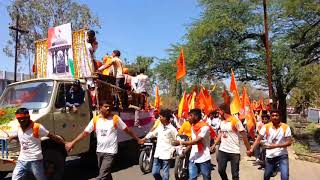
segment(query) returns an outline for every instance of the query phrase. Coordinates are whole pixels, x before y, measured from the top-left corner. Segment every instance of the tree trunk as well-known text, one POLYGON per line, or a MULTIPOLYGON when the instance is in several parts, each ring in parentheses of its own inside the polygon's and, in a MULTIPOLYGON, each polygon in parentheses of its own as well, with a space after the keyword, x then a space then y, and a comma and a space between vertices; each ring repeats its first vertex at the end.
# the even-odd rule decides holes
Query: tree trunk
POLYGON ((286 97, 287 95, 283 93, 284 94, 279 95, 278 93, 278 97, 279 105, 278 109, 281 113, 282 122, 286 123, 287 121, 287 112, 286 108, 287 106, 286 97))
POLYGON ((276 91, 276 98, 277 96, 276 106, 279 106, 274 108, 276 108, 280 111, 281 115, 282 122, 286 123, 287 121, 287 110, 286 112, 287 103, 286 101, 287 93, 284 92, 284 88, 282 83, 281 81, 281 77, 280 79, 278 75, 278 79, 274 80, 276 81, 276 87, 275 85, 276 91))
POLYGON ((170 86, 170 95, 175 97, 177 95, 176 90, 177 92, 177 81, 176 80, 172 80, 170 86))

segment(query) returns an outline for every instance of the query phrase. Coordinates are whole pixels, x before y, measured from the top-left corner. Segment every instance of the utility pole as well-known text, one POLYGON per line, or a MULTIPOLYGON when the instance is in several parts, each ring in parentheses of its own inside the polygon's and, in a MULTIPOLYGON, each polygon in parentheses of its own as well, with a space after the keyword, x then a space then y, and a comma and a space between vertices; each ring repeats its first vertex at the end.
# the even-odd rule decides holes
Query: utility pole
POLYGON ((9 30, 10 29, 15 31, 15 44, 16 42, 15 49, 15 56, 14 73, 14 82, 18 81, 17 80, 17 71, 18 55, 19 39, 19 32, 22 33, 27 33, 30 31, 19 29, 19 12, 17 9, 16 23, 16 27, 12 26, 9 26, 9 30))
MULTIPOLYGON (((269 93, 269 99, 273 99, 272 84, 272 66, 270 57, 270 53, 268 35, 268 25, 267 8, 267 0, 263 0, 264 18, 264 26, 265 34, 264 32, 265 37, 264 40, 265 40, 264 44, 265 46, 266 54, 267 72, 268 85, 269 93)), ((274 104, 275 102, 271 103, 274 104)))

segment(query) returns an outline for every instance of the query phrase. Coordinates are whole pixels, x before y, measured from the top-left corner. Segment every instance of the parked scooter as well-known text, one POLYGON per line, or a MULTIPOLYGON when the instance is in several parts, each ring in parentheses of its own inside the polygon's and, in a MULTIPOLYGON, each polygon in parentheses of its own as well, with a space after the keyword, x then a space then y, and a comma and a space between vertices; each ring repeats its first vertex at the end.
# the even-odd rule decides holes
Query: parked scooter
MULTIPOLYGON (((181 145, 176 147, 176 157, 175 161, 174 172, 176 180, 187 180, 189 177, 188 169, 189 159, 190 152, 187 152, 185 155, 183 151, 188 147, 181 145)), ((177 135, 177 140, 182 141, 189 141, 189 137, 185 135, 177 135)))
POLYGON ((139 164, 141 171, 145 174, 150 173, 152 170, 153 163, 155 150, 156 146, 156 138, 151 138, 153 139, 147 139, 142 146, 141 152, 139 158, 139 164))

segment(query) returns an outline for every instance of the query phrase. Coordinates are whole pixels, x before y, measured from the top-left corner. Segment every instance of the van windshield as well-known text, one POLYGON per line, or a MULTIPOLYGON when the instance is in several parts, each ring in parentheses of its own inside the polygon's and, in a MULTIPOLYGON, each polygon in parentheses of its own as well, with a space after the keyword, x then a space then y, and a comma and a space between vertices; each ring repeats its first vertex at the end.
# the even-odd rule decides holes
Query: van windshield
POLYGON ((38 82, 40 81, 36 82, 31 82, 20 84, 9 86, 8 87, 5 91, 1 97, 0 102, 0 106, 2 107, 17 106, 24 107, 28 109, 41 109, 47 107, 51 98, 52 91, 53 87, 53 81, 44 81, 38 82))

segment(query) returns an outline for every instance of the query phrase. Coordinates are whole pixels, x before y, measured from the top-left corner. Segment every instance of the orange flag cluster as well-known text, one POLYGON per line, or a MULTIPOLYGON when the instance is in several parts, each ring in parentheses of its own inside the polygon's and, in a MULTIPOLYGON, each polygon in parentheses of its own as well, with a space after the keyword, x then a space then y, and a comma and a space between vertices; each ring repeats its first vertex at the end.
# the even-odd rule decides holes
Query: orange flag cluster
MULTIPOLYGON (((263 98, 260 98, 258 102, 254 101, 251 103, 250 99, 247 93, 247 89, 243 86, 242 95, 240 98, 239 94, 236 81, 233 70, 231 70, 231 74, 230 91, 233 96, 232 100, 230 103, 231 98, 227 90, 225 88, 222 95, 225 104, 230 105, 231 114, 239 114, 239 118, 242 120, 247 119, 247 126, 250 134, 253 138, 255 136, 254 131, 254 127, 256 123, 254 112, 254 110, 262 110, 266 108, 263 101, 263 98)), ((214 102, 214 101, 209 92, 205 87, 201 87, 199 93, 196 85, 193 90, 188 94, 185 91, 179 103, 178 112, 178 116, 186 118, 189 110, 194 108, 198 108, 202 110, 207 114, 216 109, 217 107, 214 102)), ((177 70, 176 75, 176 80, 179 80, 186 76, 186 65, 183 48, 181 48, 179 57, 176 61, 177 70)), ((156 96, 155 107, 160 107, 160 98, 156 90, 156 96), (159 105, 156 105, 156 101, 159 104, 159 105)))
POLYGON ((201 85, 200 91, 198 91, 198 87, 196 85, 188 95, 185 91, 179 103, 178 112, 178 116, 186 118, 188 114, 188 111, 195 108, 198 108, 204 111, 205 114, 208 114, 216 109, 217 109, 217 107, 212 97, 209 92, 209 90, 202 86, 201 85))

